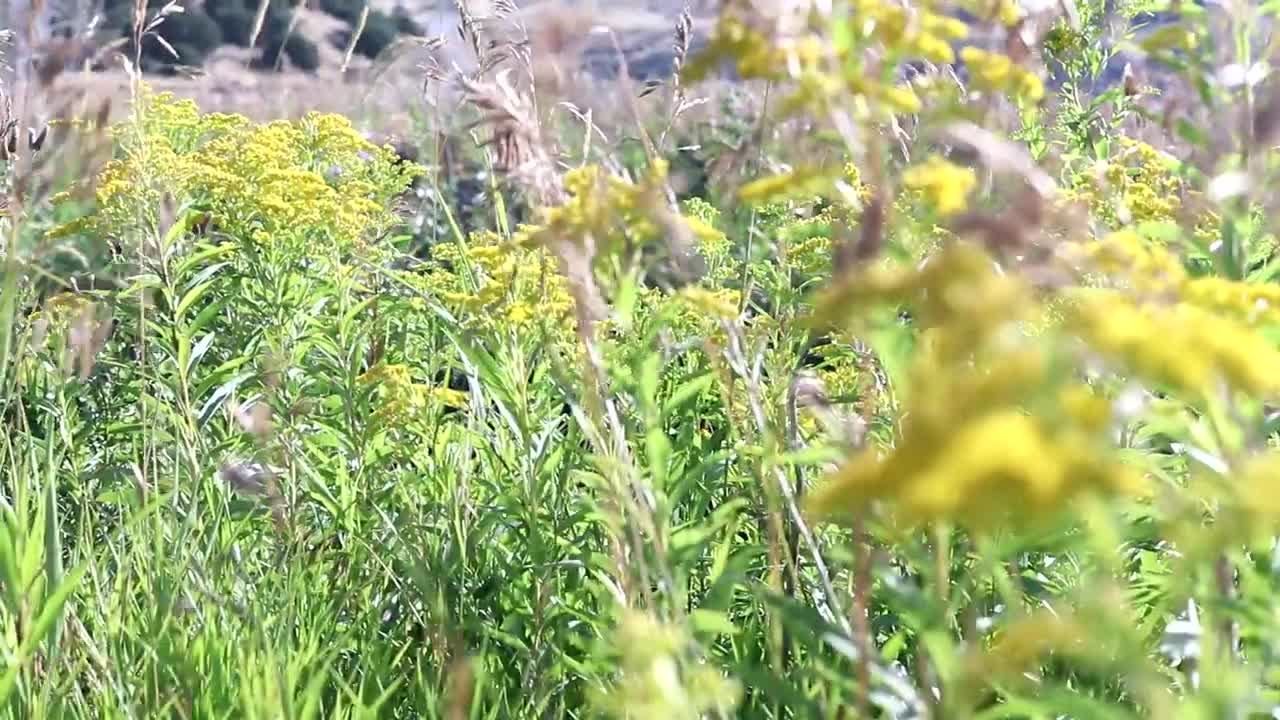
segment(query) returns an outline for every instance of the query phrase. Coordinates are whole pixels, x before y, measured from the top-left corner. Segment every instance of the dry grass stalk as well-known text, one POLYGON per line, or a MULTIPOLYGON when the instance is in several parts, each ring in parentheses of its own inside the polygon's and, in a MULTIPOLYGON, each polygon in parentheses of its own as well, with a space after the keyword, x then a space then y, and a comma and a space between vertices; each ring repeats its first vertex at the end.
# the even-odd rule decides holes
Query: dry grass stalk
MULTIPOLYGON (((297 6, 293 9, 279 50, 273 64, 274 70, 278 72, 282 68, 285 55, 284 48, 296 30, 297 26, 301 19, 302 13, 308 6, 309 0, 300 0, 297 6)), ((269 0, 263 0, 263 8, 267 6, 269 0)), ((249 44, 252 48, 253 43, 249 44)))
POLYGON ((113 327, 111 320, 101 320, 98 316, 98 306, 93 303, 86 303, 71 327, 68 342, 68 352, 75 358, 80 381, 87 380, 92 372, 97 355, 103 350, 113 327))
POLYGON ((244 497, 263 501, 270 509, 278 529, 283 531, 286 526, 286 501, 280 492, 273 470, 258 463, 229 462, 223 464, 219 470, 219 476, 235 493, 244 497))
POLYGON ((158 29, 169 15, 185 12, 180 0, 170 0, 155 13, 148 22, 147 17, 147 0, 137 0, 133 14, 135 65, 140 66, 143 41, 148 37, 152 37, 176 59, 181 59, 179 53, 158 33, 158 29))
POLYGON ((531 95, 519 91, 511 81, 511 69, 506 69, 497 73, 491 81, 481 81, 459 73, 457 79, 465 102, 479 111, 482 116, 466 128, 488 127, 492 135, 481 145, 495 147, 495 167, 504 174, 521 180, 525 186, 536 193, 535 199, 542 204, 555 203, 560 200, 559 173, 543 139, 534 104, 531 95))
POLYGON ((263 28, 271 0, 261 0, 255 14, 249 37, 248 47, 252 49, 256 46, 256 42, 263 28))
POLYGON ((349 41, 344 51, 344 55, 340 70, 340 74, 345 76, 357 44, 365 29, 370 11, 370 4, 368 0, 365 3, 349 41))

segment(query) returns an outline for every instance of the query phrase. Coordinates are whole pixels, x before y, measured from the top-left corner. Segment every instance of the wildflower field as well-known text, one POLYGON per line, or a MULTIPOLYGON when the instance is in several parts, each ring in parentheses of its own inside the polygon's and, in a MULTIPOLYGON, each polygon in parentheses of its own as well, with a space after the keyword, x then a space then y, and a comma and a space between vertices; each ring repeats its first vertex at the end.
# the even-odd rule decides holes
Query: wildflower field
MULTIPOLYGON (((583 87, 562 52, 573 32, 530 31, 514 2, 494 0, 483 17, 459 2, 455 21, 468 66, 438 59, 444 39, 420 39, 412 131, 392 140, 367 133, 360 118, 313 112, 263 123, 151 88, 138 49, 161 47, 176 3, 138 1, 133 15, 128 107, 40 106, 59 71, 29 52, 9 52, 0 140, 0 708, 6 718, 683 718, 1245 720, 1280 717, 1280 204, 1280 88, 1270 76, 1277 4, 979 0, 726 0, 672 16, 670 74, 583 87)), ((273 22, 287 30, 298 3, 269 0, 273 22)))

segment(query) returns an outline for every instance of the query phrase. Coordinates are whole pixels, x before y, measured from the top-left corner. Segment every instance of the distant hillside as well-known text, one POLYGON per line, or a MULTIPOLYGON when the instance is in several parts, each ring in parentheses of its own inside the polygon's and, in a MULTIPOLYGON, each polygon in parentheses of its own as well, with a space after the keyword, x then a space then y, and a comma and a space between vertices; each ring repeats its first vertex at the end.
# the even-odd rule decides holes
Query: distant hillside
MULTIPOLYGON (((364 0, 316 0, 308 4, 309 9, 296 9, 290 0, 270 0, 256 36, 254 32, 260 5, 259 0, 199 0, 186 3, 184 12, 169 14, 163 18, 155 37, 144 40, 141 48, 144 67, 149 72, 172 73, 184 67, 200 67, 212 53, 226 46, 251 48, 255 51, 254 64, 261 69, 290 68, 310 72, 318 67, 324 54, 323 47, 346 48, 364 11, 364 0), (305 22, 317 14, 323 14, 339 22, 321 36, 306 31, 317 26, 316 21, 305 22)), ((393 7, 387 10, 373 9, 366 18, 354 49, 357 54, 370 58, 376 57, 400 36, 424 34, 424 29, 409 12, 393 7)), ((101 34, 103 41, 123 39, 126 53, 133 55, 132 38, 135 0, 105 0, 101 34)), ((148 7, 153 16, 161 11, 167 0, 148 0, 148 7)))

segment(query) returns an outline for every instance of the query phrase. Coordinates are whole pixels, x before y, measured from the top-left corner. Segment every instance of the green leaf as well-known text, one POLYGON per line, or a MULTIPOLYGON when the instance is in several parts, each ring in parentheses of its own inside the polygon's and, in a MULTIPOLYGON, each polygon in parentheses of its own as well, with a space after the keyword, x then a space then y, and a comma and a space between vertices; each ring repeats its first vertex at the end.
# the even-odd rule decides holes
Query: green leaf
POLYGON ((193 287, 187 291, 179 302, 174 312, 174 317, 179 319, 183 317, 188 309, 203 296, 212 285, 214 281, 209 280, 193 287))
POLYGON ((739 628, 732 623, 724 612, 701 609, 695 609, 689 614, 690 625, 696 633, 707 635, 729 635, 734 636, 740 633, 739 628))
POLYGON ((212 302, 205 306, 187 326, 187 331, 193 335, 201 332, 209 322, 216 318, 229 301, 227 298, 222 298, 212 302))
POLYGON ((18 661, 9 666, 0 677, 0 707, 6 704, 16 685, 20 674, 38 646, 61 619, 66 602, 79 583, 87 569, 87 565, 81 565, 69 574, 44 602, 39 615, 24 637, 18 652, 18 661))
POLYGON ((717 377, 713 372, 708 371, 693 377, 677 386, 664 403, 662 409, 662 417, 669 418, 675 416, 689 404, 697 399, 716 382, 717 377))
POLYGON ((211 332, 200 339, 192 349, 185 368, 185 372, 190 376, 195 366, 209 349, 212 345, 215 339, 215 334, 211 332))
POLYGON ((175 268, 175 274, 179 277, 185 277, 196 267, 201 265, 207 261, 233 253, 239 248, 233 243, 222 243, 215 245, 203 245, 201 250, 186 256, 183 260, 178 263, 175 268))

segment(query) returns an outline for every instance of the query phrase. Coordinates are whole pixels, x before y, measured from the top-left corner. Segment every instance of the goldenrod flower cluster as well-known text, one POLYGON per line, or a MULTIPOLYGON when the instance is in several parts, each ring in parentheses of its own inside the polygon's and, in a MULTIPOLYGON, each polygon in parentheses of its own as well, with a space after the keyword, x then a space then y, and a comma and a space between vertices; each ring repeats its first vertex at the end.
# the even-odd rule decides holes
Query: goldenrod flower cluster
POLYGON ((1186 269, 1178 257, 1164 248, 1145 239, 1132 231, 1124 230, 1112 233, 1100 239, 1066 246, 1064 257, 1092 277, 1095 281, 1145 294, 1165 294, 1179 291, 1187 279, 1186 269))
POLYGON ((1269 538, 1273 535, 1276 522, 1280 520, 1280 494, 1277 490, 1277 481, 1280 477, 1280 452, 1272 446, 1248 458, 1238 467, 1230 480, 1231 502, 1224 507, 1220 519, 1231 531, 1246 534, 1259 533, 1269 538))
POLYGON ((479 329, 526 332, 537 329, 553 337, 565 338, 571 333, 573 304, 563 275, 558 271, 555 259, 545 250, 529 247, 522 240, 525 227, 514 240, 506 241, 495 232, 474 233, 464 247, 449 241, 433 246, 431 268, 425 277, 426 288, 440 298, 465 326, 479 329))
POLYGON ((1190 276, 1180 258, 1159 243, 1147 240, 1131 231, 1118 231, 1098 240, 1074 246, 1067 255, 1095 279, 1110 287, 1128 290, 1138 298, 1153 303, 1180 303, 1251 326, 1280 324, 1280 286, 1269 283, 1264 284, 1233 281, 1216 275, 1190 276))
POLYGON ((988 93, 1001 94, 1023 99, 1033 103, 1039 102, 1044 96, 1044 84, 1038 75, 1018 65, 1008 56, 976 47, 970 46, 962 49, 961 58, 969 72, 972 84, 988 93))
POLYGON ((1246 325, 1215 314, 1188 302, 1176 301, 1168 305, 1136 302, 1126 295, 1115 291, 1097 290, 1083 294, 1069 311, 1069 325, 1083 337, 1091 348, 1123 363, 1125 367, 1140 376, 1174 389, 1200 396, 1211 395, 1224 386, 1258 396, 1273 397, 1280 393, 1280 355, 1272 344, 1246 325))
MULTIPOLYGON (((785 111, 804 108, 817 111, 836 106, 851 109, 850 98, 859 115, 890 113, 918 113, 924 106, 915 86, 909 84, 895 85, 884 81, 875 68, 917 59, 938 63, 955 62, 953 43, 968 37, 967 24, 926 7, 909 8, 883 0, 855 0, 840 8, 850 13, 839 25, 845 31, 828 38, 824 33, 832 28, 809 28, 801 21, 788 32, 778 33, 776 19, 762 12, 759 17, 744 15, 740 6, 726 6, 706 49, 686 66, 685 78, 695 81, 719 62, 731 62, 738 76, 749 79, 789 80, 795 83, 794 91, 781 102, 785 111)), ((1007 7, 1016 12, 1016 3, 1002 0, 997 11, 1004 18, 1007 7)))
POLYGON ((693 310, 697 313, 714 319, 731 321, 737 319, 739 313, 740 293, 732 289, 711 290, 697 285, 683 288, 677 292, 677 296, 685 306, 693 310))
MULTIPOLYGON (((602 264, 624 249, 635 250, 660 240, 678 224, 686 231, 707 264, 709 272, 702 280, 703 290, 693 289, 679 298, 686 308, 724 319, 738 300, 732 294, 720 291, 718 286, 733 270, 730 255, 731 241, 714 226, 715 213, 699 203, 687 204, 690 214, 682 214, 669 206, 665 189, 667 164, 660 160, 650 165, 646 174, 635 184, 608 174, 597 166, 590 165, 570 171, 565 178, 567 198, 561 205, 542 208, 542 224, 522 228, 512 241, 520 248, 535 251, 542 259, 573 252, 602 264), (566 251, 565 242, 573 248, 566 251)), ((551 307, 535 310, 540 317, 554 316, 570 307, 568 291, 557 276, 555 283, 541 286, 553 292, 542 301, 551 307)), ((655 309, 664 302, 655 293, 641 293, 641 298, 655 309)))
POLYGON ((977 186, 977 177, 973 170, 956 165, 934 154, 923 163, 907 169, 903 174, 903 183, 907 188, 921 191, 931 204, 943 215, 951 215, 966 209, 968 194, 977 186))
POLYGON ((821 277, 829 274, 832 266, 831 253, 832 242, 831 237, 832 225, 836 220, 834 209, 826 209, 815 217, 795 219, 780 226, 776 231, 779 239, 778 260, 790 269, 806 277, 821 277))
POLYGON ((313 256, 322 252, 343 252, 362 246, 395 224, 392 202, 423 169, 397 160, 393 150, 368 143, 342 116, 311 113, 298 122, 279 121, 259 126, 238 115, 200 114, 193 102, 167 94, 144 95, 138 121, 115 128, 121 152, 97 177, 96 207, 91 215, 52 231, 56 235, 83 233, 113 236, 147 228, 151 214, 165 196, 209 214, 218 232, 241 242, 269 245, 299 256, 313 256))
POLYGON ((1097 285, 1067 294, 1064 316, 1065 326, 1082 337, 1091 350, 1119 363, 1139 377, 1196 398, 1214 394, 1224 387, 1264 397, 1280 393, 1280 352, 1255 329, 1259 325, 1280 323, 1280 292, 1273 286, 1237 282, 1214 276, 1192 277, 1174 253, 1127 230, 1076 247, 1069 256, 1097 285))
POLYGON ((936 13, 926 7, 913 9, 877 0, 857 0, 854 4, 854 24, 865 29, 868 36, 880 41, 887 47, 895 50, 906 57, 917 57, 935 63, 951 63, 956 60, 951 42, 964 39, 968 36, 968 26, 961 20, 936 13))
POLYGON ((617 630, 614 645, 621 652, 619 677, 609 692, 597 694, 596 705, 610 716, 621 718, 692 720, 708 717, 728 717, 740 701, 741 689, 738 683, 726 677, 711 665, 695 661, 687 655, 692 640, 681 627, 638 612, 628 612, 617 630))
POLYGON ((949 517, 980 529, 1002 521, 1031 522, 1059 511, 1068 500, 1083 492, 1122 493, 1138 490, 1141 481, 1108 450, 1107 434, 1111 421, 1111 406, 1057 365, 1053 345, 1023 332, 1023 323, 1037 315, 1035 293, 1020 279, 999 273, 989 257, 975 246, 959 242, 949 245, 920 268, 871 266, 820 297, 817 318, 828 321, 852 312, 906 305, 924 335, 907 379, 902 435, 888 452, 872 447, 853 457, 811 496, 812 509, 824 514, 865 511, 887 501, 903 520, 913 523, 949 517), (1009 508, 1018 508, 1019 518, 1008 517, 1009 508))
MULTIPOLYGON (((637 184, 610 174, 597 165, 587 165, 567 172, 563 181, 568 199, 561 205, 542 208, 542 223, 528 228, 521 234, 520 242, 531 247, 553 248, 558 242, 569 240, 583 247, 591 246, 594 251, 602 255, 608 255, 625 246, 639 247, 661 236, 664 228, 659 214, 667 212, 665 188, 668 168, 667 161, 654 160, 637 184)), ((676 216, 675 221, 686 223, 694 233, 715 234, 713 230, 701 223, 690 224, 687 218, 676 216)))
POLYGON ((426 412, 435 404, 457 408, 465 407, 467 400, 466 394, 449 388, 436 388, 414 381, 410 368, 405 365, 381 363, 361 375, 357 380, 363 385, 376 389, 378 396, 378 405, 371 417, 376 427, 383 428, 406 427, 424 418, 426 412))
POLYGON ((1183 184, 1175 172, 1173 159, 1146 143, 1121 136, 1118 142, 1120 149, 1116 155, 1101 165, 1077 174, 1066 197, 1085 203, 1095 216, 1112 229, 1118 229, 1131 223, 1137 223, 1175 220, 1181 206, 1180 198, 1183 184))
POLYGON ((818 377, 822 382, 828 398, 834 400, 838 398, 851 399, 856 397, 862 400, 877 400, 877 397, 868 397, 867 379, 870 374, 863 371, 860 358, 854 349, 851 338, 845 332, 834 332, 831 338, 831 342, 814 349, 814 354, 821 358, 821 363, 815 370, 818 377))
POLYGON ((57 324, 64 323, 79 315, 92 305, 92 301, 85 295, 72 292, 59 292, 46 300, 38 311, 32 314, 31 318, 43 318, 52 323, 57 324))
POLYGON ((732 254, 733 242, 726 234, 715 227, 720 215, 719 209, 704 200, 695 197, 685 200, 682 205, 684 220, 692 230, 698 251, 706 264, 706 272, 704 282, 715 284, 723 282, 736 270, 732 254))

